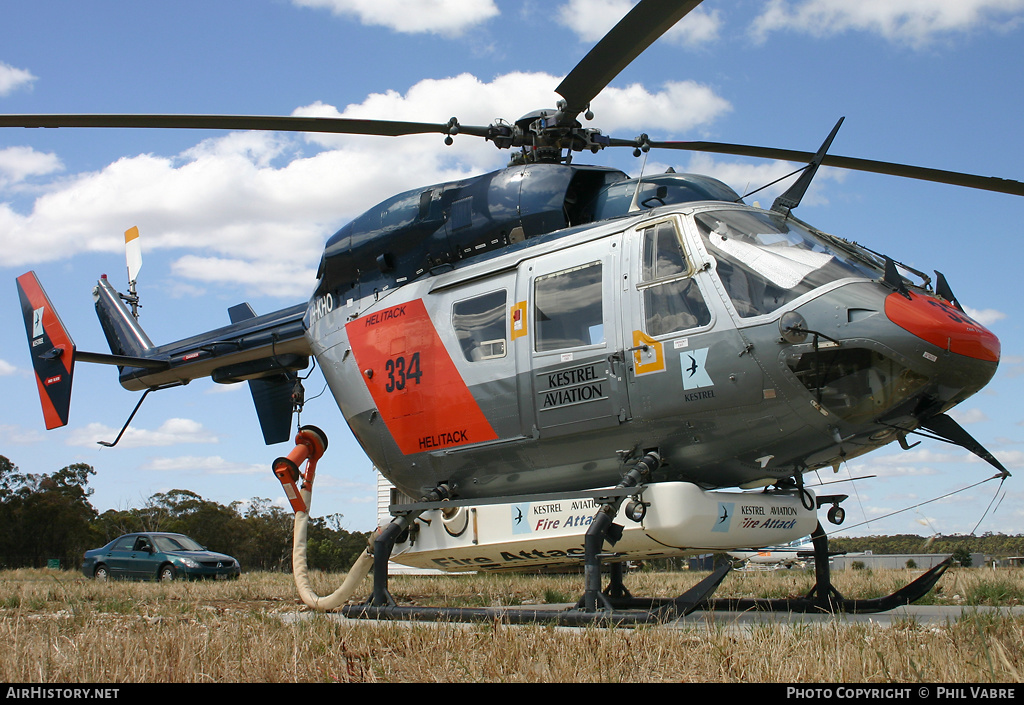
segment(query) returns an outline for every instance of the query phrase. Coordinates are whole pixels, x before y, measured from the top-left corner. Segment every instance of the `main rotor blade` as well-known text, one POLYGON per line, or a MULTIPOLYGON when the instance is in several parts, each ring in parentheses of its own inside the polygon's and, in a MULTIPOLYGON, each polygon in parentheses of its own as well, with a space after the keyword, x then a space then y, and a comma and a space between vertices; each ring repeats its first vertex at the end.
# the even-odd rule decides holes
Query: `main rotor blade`
MULTIPOLYGON (((451 123, 425 123, 364 119, 311 117, 245 116, 231 115, 81 114, 36 114, 32 115, 0 115, 0 127, 53 128, 67 127, 92 128, 125 128, 251 130, 394 136, 430 133, 451 134, 451 123)), ((485 137, 488 128, 459 125, 457 133, 485 137)))
POLYGON ((574 118, 585 110, 593 98, 599 93, 629 64, 657 39, 699 4, 702 0, 641 0, 608 34, 604 36, 554 90, 566 100, 567 106, 562 112, 574 118))
MULTIPOLYGON (((822 165, 916 179, 1015 195, 1024 196, 1024 183, 997 177, 989 177, 922 167, 833 155, 826 155, 822 161, 822 165)), ((671 149, 726 154, 807 163, 816 156, 810 152, 724 143, 696 141, 681 141, 659 142, 650 141, 646 143, 652 148, 671 149)), ((636 140, 611 139, 610 146, 636 147, 636 140)))

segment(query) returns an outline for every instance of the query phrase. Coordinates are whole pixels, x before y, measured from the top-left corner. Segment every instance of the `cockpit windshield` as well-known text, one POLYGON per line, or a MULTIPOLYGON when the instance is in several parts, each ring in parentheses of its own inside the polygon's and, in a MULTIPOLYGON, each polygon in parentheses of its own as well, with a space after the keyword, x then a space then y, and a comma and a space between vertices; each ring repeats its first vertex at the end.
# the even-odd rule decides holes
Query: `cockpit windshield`
POLYGON ((695 220, 706 247, 717 262, 717 271, 740 317, 752 317, 770 313, 803 294, 827 283, 844 278, 877 278, 880 274, 867 263, 836 247, 823 236, 813 232, 794 220, 775 213, 740 210, 722 210, 696 214, 695 220))

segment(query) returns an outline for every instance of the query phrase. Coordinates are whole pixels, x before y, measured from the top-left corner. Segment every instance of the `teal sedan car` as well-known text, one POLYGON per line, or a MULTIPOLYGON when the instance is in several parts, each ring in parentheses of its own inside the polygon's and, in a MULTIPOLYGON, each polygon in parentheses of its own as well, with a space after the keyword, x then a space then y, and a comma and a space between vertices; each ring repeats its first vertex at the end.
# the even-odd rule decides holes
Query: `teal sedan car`
POLYGON ((181 534, 160 532, 141 532, 121 536, 103 547, 85 552, 82 567, 84 576, 101 580, 120 578, 125 579, 171 581, 178 579, 236 579, 241 573, 238 561, 231 556, 210 551, 187 536, 181 534))

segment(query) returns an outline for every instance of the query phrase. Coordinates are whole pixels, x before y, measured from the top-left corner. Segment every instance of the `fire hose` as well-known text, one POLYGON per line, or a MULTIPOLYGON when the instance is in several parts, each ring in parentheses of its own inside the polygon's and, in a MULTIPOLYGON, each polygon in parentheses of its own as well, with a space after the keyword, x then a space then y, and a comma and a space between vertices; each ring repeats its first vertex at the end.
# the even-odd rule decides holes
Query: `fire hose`
POLYGON ((293 537, 292 570, 298 592, 303 602, 312 609, 327 611, 344 606, 373 566, 373 557, 369 549, 362 552, 348 573, 341 586, 332 594, 324 597, 318 596, 313 590, 309 580, 307 560, 307 538, 310 506, 316 463, 326 450, 327 442, 325 434, 315 426, 302 426, 295 437, 295 448, 285 457, 279 458, 273 462, 273 471, 281 482, 295 514, 293 537), (306 462, 306 469, 303 474, 298 467, 306 462))

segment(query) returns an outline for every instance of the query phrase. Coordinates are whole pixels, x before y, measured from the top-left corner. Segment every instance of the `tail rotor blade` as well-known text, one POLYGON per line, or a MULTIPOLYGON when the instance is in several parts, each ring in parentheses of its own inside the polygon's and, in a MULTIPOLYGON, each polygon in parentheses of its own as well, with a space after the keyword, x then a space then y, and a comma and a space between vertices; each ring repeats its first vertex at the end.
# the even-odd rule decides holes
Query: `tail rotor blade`
POLYGON ((128 279, 130 284, 135 282, 142 265, 142 257, 141 246, 139 238, 139 230, 136 225, 125 231, 125 245, 128 274, 128 279))

